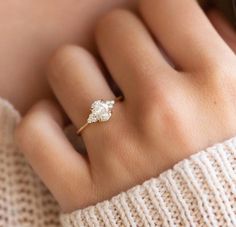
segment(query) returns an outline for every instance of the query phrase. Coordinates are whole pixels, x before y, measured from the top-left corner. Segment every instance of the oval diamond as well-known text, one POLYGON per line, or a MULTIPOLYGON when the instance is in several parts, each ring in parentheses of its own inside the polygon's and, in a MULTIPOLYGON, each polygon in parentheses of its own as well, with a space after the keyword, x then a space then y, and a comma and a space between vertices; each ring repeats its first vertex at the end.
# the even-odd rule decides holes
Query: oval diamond
POLYGON ((101 122, 107 121, 109 120, 111 116, 111 112, 113 107, 115 103, 112 99, 111 101, 98 100, 93 103, 92 102, 91 109, 91 113, 87 121, 89 123, 94 123, 100 121, 101 122))

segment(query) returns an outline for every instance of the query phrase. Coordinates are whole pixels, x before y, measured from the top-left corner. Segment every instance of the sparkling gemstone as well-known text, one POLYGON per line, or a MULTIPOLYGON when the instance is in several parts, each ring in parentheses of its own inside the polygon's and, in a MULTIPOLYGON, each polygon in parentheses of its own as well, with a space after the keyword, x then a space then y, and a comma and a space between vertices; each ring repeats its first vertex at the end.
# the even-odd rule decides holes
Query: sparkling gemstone
POLYGON ((91 112, 87 121, 89 123, 94 123, 99 121, 101 122, 108 121, 110 118, 112 114, 111 113, 113 107, 115 103, 115 101, 111 100, 112 101, 96 100, 91 106, 91 112))

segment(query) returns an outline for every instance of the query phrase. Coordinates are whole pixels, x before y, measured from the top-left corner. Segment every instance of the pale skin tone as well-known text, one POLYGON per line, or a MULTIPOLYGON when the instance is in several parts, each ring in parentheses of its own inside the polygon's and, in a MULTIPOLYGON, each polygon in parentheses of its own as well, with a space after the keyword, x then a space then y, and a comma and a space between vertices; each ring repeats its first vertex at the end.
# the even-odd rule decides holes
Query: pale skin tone
MULTIPOLYGON (((137 0, 102 0, 82 0, 78 1, 74 0, 59 0, 55 2, 50 2, 46 0, 38 1, 27 1, 23 0, 19 4, 15 1, 0 1, 0 17, 1 21, 0 30, 1 35, 0 52, 0 96, 8 100, 23 114, 36 102, 43 98, 48 98, 53 96, 45 75, 45 68, 50 57, 55 49, 64 44, 69 43, 77 44, 88 48, 93 52, 94 46, 93 30, 97 20, 107 11, 113 8, 121 6, 133 8, 137 0)), ((236 43, 234 36, 231 43, 236 43)), ((218 16, 213 17, 218 19, 218 16)))
POLYGON ((89 113, 90 104, 97 99, 111 99, 115 97, 95 59, 89 51, 77 46, 65 46, 56 52, 49 65, 48 79, 61 106, 52 101, 42 101, 34 106, 20 124, 17 130, 16 135, 19 146, 32 166, 53 194, 64 212, 69 212, 108 199, 117 194, 152 177, 156 177, 179 161, 202 149, 236 135, 236 59, 233 51, 234 45, 232 41, 233 31, 220 17, 217 17, 213 11, 210 15, 215 24, 232 48, 220 37, 195 1, 184 0, 180 2, 171 0, 160 1, 152 0, 142 0, 139 4, 139 10, 142 20, 133 13, 126 10, 116 10, 111 12, 98 22, 95 33, 97 45, 101 56, 112 77, 124 94, 124 101, 116 104, 112 118, 109 122, 90 125, 81 133, 88 152, 87 157, 76 152, 64 135, 63 130, 68 116, 78 129, 84 124, 89 113), (160 50, 161 45, 176 67, 164 58, 160 50), (151 36, 150 31, 155 39, 151 36))
POLYGON ((53 95, 47 81, 45 71, 46 65, 54 51, 61 45, 69 43, 78 44, 87 48, 93 51, 94 44, 92 32, 97 21, 104 13, 113 8, 118 7, 127 7, 132 8, 136 0, 64 0, 50 1, 46 0, 34 1, 26 1, 28 0, 14 1, 0 1, 0 31, 1 35, 0 50, 0 96, 8 100, 23 114, 36 102, 41 99, 52 97, 53 95))

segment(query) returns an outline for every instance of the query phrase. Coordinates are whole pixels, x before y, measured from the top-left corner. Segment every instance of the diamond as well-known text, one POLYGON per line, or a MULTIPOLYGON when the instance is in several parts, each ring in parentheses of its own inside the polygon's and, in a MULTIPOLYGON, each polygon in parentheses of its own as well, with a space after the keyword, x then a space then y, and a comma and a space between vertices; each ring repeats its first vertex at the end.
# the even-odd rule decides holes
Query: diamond
POLYGON ((114 100, 108 101, 100 100, 96 100, 98 101, 93 102, 91 106, 91 112, 87 120, 88 123, 103 122, 108 121, 110 118, 112 114, 111 112, 113 107, 115 103, 115 101, 114 100))

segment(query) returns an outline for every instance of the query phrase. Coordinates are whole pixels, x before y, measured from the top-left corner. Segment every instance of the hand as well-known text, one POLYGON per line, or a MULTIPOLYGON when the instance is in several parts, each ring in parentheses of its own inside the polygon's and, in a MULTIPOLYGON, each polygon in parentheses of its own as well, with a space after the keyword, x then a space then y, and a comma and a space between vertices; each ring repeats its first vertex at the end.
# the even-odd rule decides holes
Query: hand
MULTIPOLYGON (((220 37, 195 1, 184 0, 180 1, 171 1, 142 0, 139 6, 144 22, 132 13, 124 10, 117 10, 110 13, 99 22, 96 31, 96 40, 101 55, 112 76, 124 94, 124 101, 116 104, 112 117, 108 122, 91 124, 81 133, 87 149, 87 155, 82 155, 76 152, 64 135, 63 130, 66 117, 62 110, 54 103, 45 100, 34 106, 19 126, 17 132, 17 139, 19 146, 35 170, 49 188, 65 212, 84 207, 112 197, 114 195, 159 174, 181 160, 200 150, 230 137, 236 134, 236 59, 234 53, 220 37), (161 46, 170 60, 162 56, 161 46), (158 42, 154 42, 148 28, 158 42)), ((60 103, 69 117, 79 129, 86 121, 89 111, 90 104, 97 99, 113 99, 114 95, 107 83, 96 61, 89 52, 80 47, 68 46, 59 50, 51 61, 49 73, 49 81, 60 103)))

